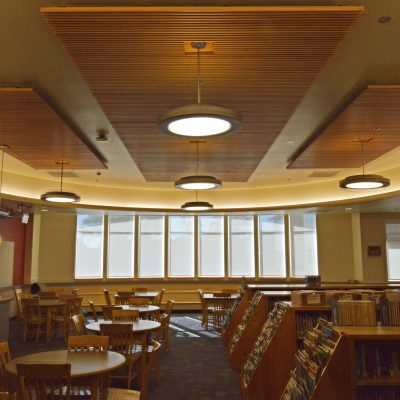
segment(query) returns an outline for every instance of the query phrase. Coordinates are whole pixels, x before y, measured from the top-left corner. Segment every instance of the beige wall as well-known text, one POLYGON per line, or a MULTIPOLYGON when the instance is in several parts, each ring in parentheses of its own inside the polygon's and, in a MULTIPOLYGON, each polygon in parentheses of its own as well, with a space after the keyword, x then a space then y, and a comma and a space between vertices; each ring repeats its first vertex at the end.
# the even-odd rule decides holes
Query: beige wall
POLYGON ((324 282, 344 282, 350 280, 355 279, 353 252, 352 219, 351 214, 324 214, 318 215, 317 222, 318 260, 319 268, 319 272, 324 282))
POLYGON ((361 214, 361 236, 363 248, 362 249, 363 259, 364 281, 376 282, 377 281, 383 282, 387 280, 386 249, 385 245, 386 239, 385 228, 385 224, 390 222, 395 223, 400 223, 400 215, 396 213, 379 213, 375 214, 361 214), (381 246, 381 256, 368 256, 368 246, 381 246))
MULTIPOLYGON (((357 269, 355 265, 355 243, 353 235, 355 231, 354 220, 351 213, 344 214, 319 214, 317 221, 319 263, 320 273, 324 282, 341 282, 357 278, 357 269)), ((38 263, 39 280, 45 282, 72 282, 74 278, 75 230, 75 215, 48 212, 42 213, 40 227, 40 242, 38 263)), ((400 223, 400 215, 396 214, 364 214, 360 215, 361 243, 363 266, 363 282, 386 282, 385 232, 385 223, 392 221, 400 223), (380 245, 382 250, 382 256, 367 256, 368 245, 380 245)))
POLYGON ((76 225, 76 219, 74 215, 50 212, 46 212, 41 215, 40 234, 39 261, 38 275, 39 281, 48 283, 55 282, 71 282, 74 278, 75 233, 76 225))

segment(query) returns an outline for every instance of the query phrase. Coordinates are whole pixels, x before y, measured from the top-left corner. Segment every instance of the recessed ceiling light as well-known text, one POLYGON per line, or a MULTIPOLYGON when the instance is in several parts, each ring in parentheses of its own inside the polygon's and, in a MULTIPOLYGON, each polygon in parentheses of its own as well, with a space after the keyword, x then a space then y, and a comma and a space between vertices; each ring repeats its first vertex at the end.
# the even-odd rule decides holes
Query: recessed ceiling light
POLYGON ((100 143, 105 143, 109 141, 109 137, 108 136, 107 131, 103 130, 98 130, 97 132, 96 141, 100 143))
POLYGON ((377 23, 387 23, 391 21, 391 17, 389 16, 382 16, 380 17, 379 17, 377 21, 379 22, 377 23))
POLYGON ((346 206, 345 211, 348 211, 346 212, 352 211, 352 208, 351 207, 347 207, 346 206))

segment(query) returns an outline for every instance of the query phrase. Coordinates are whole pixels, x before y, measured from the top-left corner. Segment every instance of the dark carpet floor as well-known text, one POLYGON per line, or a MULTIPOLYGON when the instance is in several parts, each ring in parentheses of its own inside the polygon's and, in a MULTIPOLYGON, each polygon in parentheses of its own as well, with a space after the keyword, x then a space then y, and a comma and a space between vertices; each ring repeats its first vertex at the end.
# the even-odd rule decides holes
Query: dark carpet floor
MULTIPOLYGON (((170 343, 171 351, 167 352, 161 349, 158 355, 161 375, 161 384, 151 382, 148 394, 148 400, 237 400, 241 399, 239 387, 239 375, 231 370, 220 335, 212 330, 206 331, 200 324, 201 318, 200 314, 188 314, 174 313, 171 319, 170 330, 170 343)), ((20 339, 19 325, 13 320, 10 325, 10 349, 12 358, 31 353, 65 348, 65 342, 62 338, 55 339, 49 344, 45 343, 43 339, 37 344, 31 340, 24 344, 20 339)))

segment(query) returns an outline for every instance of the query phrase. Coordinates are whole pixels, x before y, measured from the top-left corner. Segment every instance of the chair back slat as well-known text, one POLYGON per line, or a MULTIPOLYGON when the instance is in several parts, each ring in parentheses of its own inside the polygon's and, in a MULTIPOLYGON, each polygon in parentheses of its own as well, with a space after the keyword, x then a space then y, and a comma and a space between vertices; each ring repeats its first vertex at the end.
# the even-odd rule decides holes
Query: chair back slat
POLYGON ((109 337, 109 346, 110 350, 115 351, 122 354, 126 357, 130 357, 133 352, 134 348, 133 347, 136 342, 133 332, 132 328, 132 324, 100 324, 100 330, 102 335, 109 337))
POLYGON ((41 315, 40 311, 40 307, 39 298, 21 298, 21 301, 23 318, 27 321, 35 320, 39 320, 41 315))

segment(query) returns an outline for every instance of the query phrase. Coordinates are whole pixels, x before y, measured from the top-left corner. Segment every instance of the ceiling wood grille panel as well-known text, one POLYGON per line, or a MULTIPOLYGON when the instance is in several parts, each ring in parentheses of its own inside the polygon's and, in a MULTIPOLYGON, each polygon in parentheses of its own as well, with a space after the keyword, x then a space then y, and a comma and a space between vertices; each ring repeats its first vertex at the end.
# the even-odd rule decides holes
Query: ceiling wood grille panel
POLYGON ((10 146, 6 152, 35 169, 61 169, 55 162, 62 161, 67 162, 66 169, 101 169, 106 167, 101 160, 56 113, 40 95, 30 88, 0 88, 0 143, 10 146))
POLYGON ((193 174, 196 148, 188 139, 161 136, 156 127, 156 121, 159 114, 173 107, 196 102, 196 56, 184 54, 184 42, 197 41, 214 41, 214 54, 201 55, 202 102, 223 105, 242 113, 243 127, 239 133, 218 138, 206 139, 207 143, 201 146, 199 173, 217 176, 224 181, 239 182, 247 181, 285 125, 311 84, 362 12, 362 7, 117 7, 63 7, 41 9, 46 18, 88 84, 92 92, 147 181, 159 182, 176 180, 184 175, 193 174))
POLYGON ((370 85, 327 127, 290 163, 289 168, 353 168, 362 167, 361 146, 359 140, 373 139, 364 145, 364 162, 367 163, 400 146, 400 85, 370 85))

